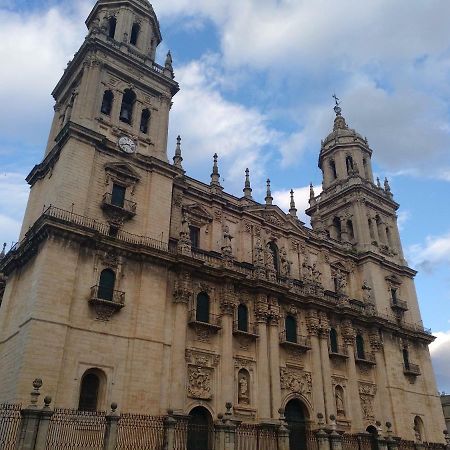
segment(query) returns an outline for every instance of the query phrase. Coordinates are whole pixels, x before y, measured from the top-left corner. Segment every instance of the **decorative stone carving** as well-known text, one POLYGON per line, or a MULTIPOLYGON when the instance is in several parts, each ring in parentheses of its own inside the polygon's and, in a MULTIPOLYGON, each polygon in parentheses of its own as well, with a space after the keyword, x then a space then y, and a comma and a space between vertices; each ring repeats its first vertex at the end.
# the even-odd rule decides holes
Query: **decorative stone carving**
POLYGON ((195 365, 201 367, 211 367, 209 368, 216 367, 218 364, 220 359, 220 355, 213 353, 201 350, 189 349, 185 349, 185 358, 187 362, 191 365, 195 365))
POLYGON ((264 250, 262 245, 261 238, 257 237, 254 250, 254 256, 255 276, 258 278, 265 278, 264 250))
POLYGON ((363 299, 364 302, 368 302, 366 303, 372 302, 372 289, 367 281, 368 280, 364 280, 362 287, 363 299))
POLYGON ((320 328, 320 322, 317 311, 313 310, 309 310, 306 314, 306 324, 308 332, 311 335, 317 336, 319 334, 320 328))
POLYGON ((377 329, 372 329, 369 335, 369 340, 371 348, 375 351, 378 351, 383 348, 383 342, 379 333, 377 329))
POLYGON ((250 376, 247 370, 243 369, 238 372, 238 404, 250 405, 250 376))
POLYGON ((359 382, 359 393, 361 405, 362 410, 364 419, 373 420, 374 418, 374 410, 373 405, 374 399, 377 389, 376 385, 372 383, 364 382, 359 382))
POLYGON ((244 368, 249 371, 252 371, 254 366, 255 362, 254 360, 241 357, 235 357, 234 360, 234 364, 235 368, 241 369, 239 368, 244 368))
POLYGON ((286 250, 283 246, 280 250, 280 263, 281 275, 286 278, 290 276, 291 268, 291 264, 292 264, 288 259, 286 250))
POLYGON ((178 252, 184 255, 188 256, 192 256, 192 243, 190 237, 190 232, 188 220, 187 215, 184 210, 182 216, 182 221, 180 235, 178 243, 178 252))
POLYGON ((341 327, 341 331, 344 341, 346 345, 352 345, 356 336, 356 333, 350 320, 346 319, 347 320, 342 321, 341 327))
POLYGON ((222 289, 222 293, 220 305, 222 313, 225 314, 233 314, 235 308, 237 304, 237 297, 235 293, 235 288, 233 283, 225 283, 222 289))
POLYGON ((212 397, 212 391, 213 377, 214 371, 210 368, 188 365, 188 386, 187 388, 189 397, 199 399, 206 400, 210 400, 212 397))
POLYGON ((319 284, 321 284, 321 273, 318 269, 316 265, 316 263, 315 262, 312 266, 311 270, 312 278, 313 281, 319 284))
POLYGON ((189 272, 183 272, 178 275, 178 278, 175 282, 175 286, 173 294, 175 304, 176 303, 184 303, 188 304, 191 298, 193 293, 191 276, 189 272))
POLYGON ((302 371, 291 368, 280 368, 280 374, 281 388, 288 391, 302 395, 311 400, 312 386, 312 381, 311 374, 307 372, 302 371))
POLYGON ((222 255, 227 259, 231 259, 233 258, 232 251, 232 241, 233 237, 230 233, 229 226, 225 224, 223 227, 223 239, 222 246, 221 251, 222 249, 222 255))

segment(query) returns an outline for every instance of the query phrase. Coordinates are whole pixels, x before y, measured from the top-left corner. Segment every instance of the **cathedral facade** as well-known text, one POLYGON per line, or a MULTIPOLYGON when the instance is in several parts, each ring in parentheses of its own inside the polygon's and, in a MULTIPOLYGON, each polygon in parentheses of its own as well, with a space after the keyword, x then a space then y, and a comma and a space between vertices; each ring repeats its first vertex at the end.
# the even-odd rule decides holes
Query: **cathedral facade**
POLYGON ((319 414, 342 430, 353 433, 376 430, 380 423, 392 422, 393 432, 405 438, 441 442, 444 422, 427 345, 434 339, 422 325, 414 284, 415 271, 408 267, 402 252, 396 213, 398 208, 388 182, 374 181, 371 166, 372 151, 367 140, 348 126, 337 104, 331 133, 322 141, 318 164, 323 174, 323 192, 317 196, 311 187, 309 214, 312 228, 299 221, 293 195, 288 215, 274 204, 268 179, 265 204, 253 200, 249 172, 245 174, 242 198, 227 194, 220 182, 218 158, 215 154, 209 185, 188 177, 183 168, 181 138, 170 161, 167 154, 168 121, 173 98, 179 89, 168 53, 164 67, 155 63, 156 48, 162 39, 157 18, 148 0, 98 0, 87 20, 88 34, 54 90, 55 113, 44 158, 26 177, 31 189, 19 243, 0 259, 0 402, 27 402, 30 382, 38 376, 57 407, 103 410, 116 401, 121 411, 159 415, 167 412, 213 419, 231 402, 234 416, 245 422, 269 422, 277 420, 282 408, 288 420, 306 429, 317 423, 319 414))

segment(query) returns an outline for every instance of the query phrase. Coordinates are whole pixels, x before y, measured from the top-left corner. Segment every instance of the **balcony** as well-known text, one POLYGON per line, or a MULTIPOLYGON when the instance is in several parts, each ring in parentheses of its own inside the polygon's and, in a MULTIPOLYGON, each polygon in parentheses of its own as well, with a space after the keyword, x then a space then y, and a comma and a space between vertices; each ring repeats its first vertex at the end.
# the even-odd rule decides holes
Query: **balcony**
POLYGON ((366 353, 362 355, 358 355, 356 352, 355 357, 355 362, 357 365, 366 366, 372 366, 376 365, 376 361, 375 356, 371 353, 366 353))
POLYGON ((259 337, 257 330, 256 324, 248 322, 247 327, 240 327, 238 326, 238 322, 236 319, 233 324, 233 335, 236 336, 243 336, 255 339, 259 337))
POLYGON ((403 371, 405 375, 409 376, 413 376, 415 377, 421 375, 420 367, 416 364, 409 363, 407 364, 404 363, 403 366, 403 371))
POLYGON ((397 312, 404 312, 408 310, 408 307, 407 302, 399 299, 391 299, 390 304, 392 309, 397 312))
POLYGON ((346 347, 344 346, 338 346, 332 349, 330 345, 329 347, 329 358, 334 359, 348 359, 348 352, 346 347))
POLYGON ((306 352, 311 349, 311 343, 309 337, 297 335, 295 338, 286 338, 286 331, 283 331, 280 335, 280 342, 281 346, 285 348, 294 349, 301 352, 306 352))
POLYGON ((121 291, 113 290, 97 285, 92 287, 91 288, 91 292, 89 300, 89 304, 93 306, 97 314, 97 320, 108 321, 114 312, 120 311, 125 305, 125 293, 121 291))
POLYGON ((221 316, 212 314, 209 314, 207 318, 199 317, 195 309, 190 311, 189 312, 188 321, 188 325, 193 328, 197 330, 204 330, 214 334, 218 332, 222 328, 220 321, 221 316))
POLYGON ((114 200, 113 202, 112 193, 105 193, 103 197, 102 203, 102 207, 105 211, 121 217, 130 219, 135 216, 137 204, 135 202, 125 199, 119 202, 114 200))

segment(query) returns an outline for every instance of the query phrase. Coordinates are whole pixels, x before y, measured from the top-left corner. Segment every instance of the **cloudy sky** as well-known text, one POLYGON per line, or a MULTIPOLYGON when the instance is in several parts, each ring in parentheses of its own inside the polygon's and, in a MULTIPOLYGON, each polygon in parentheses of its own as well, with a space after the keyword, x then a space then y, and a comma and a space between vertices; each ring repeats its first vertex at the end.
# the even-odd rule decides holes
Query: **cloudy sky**
MULTIPOLYGON (((168 49, 172 51, 176 75, 182 89, 175 98, 171 120, 169 153, 174 147, 177 134, 182 134, 185 166, 191 176, 208 182, 214 151, 219 154, 222 183, 229 192, 241 195, 244 169, 249 166, 255 195, 260 201, 264 196, 264 179, 271 177, 276 203, 285 209, 289 201, 288 191, 294 187, 299 209, 305 209, 309 181, 320 186, 321 176, 316 164, 321 141, 331 129, 333 120, 333 92, 341 98, 343 111, 349 125, 367 137, 373 150, 376 175, 389 177, 395 198, 402 206, 399 215, 403 245, 410 264, 420 271, 416 281, 425 326, 432 327, 437 339, 431 348, 440 390, 450 391, 450 31, 450 7, 448 0, 374 0, 370 2, 321 0, 153 0, 160 21, 164 40, 159 49, 158 58, 161 63, 168 49)), ((53 103, 50 92, 85 36, 84 20, 94 4, 93 0, 62 1, 54 0, 0 0, 0 105, 0 240, 10 243, 16 240, 27 197, 26 174, 42 157, 50 124, 53 103)))

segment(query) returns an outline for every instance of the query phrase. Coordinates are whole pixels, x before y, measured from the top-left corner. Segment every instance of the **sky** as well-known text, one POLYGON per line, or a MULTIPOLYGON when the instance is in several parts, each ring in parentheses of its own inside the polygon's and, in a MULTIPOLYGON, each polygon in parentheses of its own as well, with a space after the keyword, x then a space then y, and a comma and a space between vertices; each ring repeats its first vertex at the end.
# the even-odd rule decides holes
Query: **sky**
MULTIPOLYGON (((271 179, 274 202, 284 209, 288 209, 289 189, 294 189, 298 210, 306 209, 310 183, 321 185, 321 173, 316 164, 321 142, 331 130, 334 116, 332 94, 338 94, 347 124, 367 138, 372 149, 375 175, 389 178, 395 201, 400 202, 399 221, 404 251, 410 265, 419 271, 416 282, 424 325, 431 328, 437 338, 430 348, 440 391, 450 391, 450 29, 448 22, 450 7, 448 0, 374 0, 370 2, 353 0, 154 0, 152 4, 159 18, 163 39, 158 51, 158 62, 163 63, 168 49, 172 51, 176 79, 182 88, 174 99, 169 134, 169 156, 173 154, 177 134, 182 136, 184 166, 190 176, 209 183, 213 153, 218 152, 222 186, 229 192, 241 197, 245 168, 249 166, 254 196, 263 202, 266 177, 271 179)), ((28 187, 24 180, 31 168, 41 160, 48 136, 54 103, 50 93, 86 34, 84 21, 93 5, 94 0, 0 0, 0 167, 0 242, 16 242, 28 195, 28 187)))

